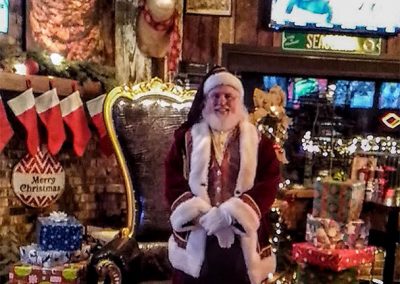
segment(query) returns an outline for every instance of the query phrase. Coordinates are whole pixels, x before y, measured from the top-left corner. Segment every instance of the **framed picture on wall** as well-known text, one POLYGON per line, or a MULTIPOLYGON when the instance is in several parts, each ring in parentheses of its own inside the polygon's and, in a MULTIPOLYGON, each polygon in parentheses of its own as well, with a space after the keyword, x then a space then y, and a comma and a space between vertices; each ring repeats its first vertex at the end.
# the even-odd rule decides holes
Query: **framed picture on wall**
POLYGON ((191 14, 216 15, 221 16, 231 16, 232 10, 232 0, 186 0, 186 7, 185 12, 191 14))

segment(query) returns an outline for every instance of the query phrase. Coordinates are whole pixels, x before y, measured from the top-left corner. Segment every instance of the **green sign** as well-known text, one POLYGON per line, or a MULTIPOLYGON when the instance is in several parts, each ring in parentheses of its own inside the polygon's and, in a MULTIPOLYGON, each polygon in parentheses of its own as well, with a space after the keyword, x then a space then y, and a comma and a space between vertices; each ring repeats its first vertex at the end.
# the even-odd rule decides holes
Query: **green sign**
POLYGON ((0 33, 7 33, 8 31, 9 13, 9 0, 0 0, 0 33))
POLYGON ((310 51, 342 53, 355 54, 376 55, 380 55, 381 52, 382 42, 381 38, 371 38, 342 35, 305 33, 291 32, 282 32, 282 48, 285 50, 310 51))

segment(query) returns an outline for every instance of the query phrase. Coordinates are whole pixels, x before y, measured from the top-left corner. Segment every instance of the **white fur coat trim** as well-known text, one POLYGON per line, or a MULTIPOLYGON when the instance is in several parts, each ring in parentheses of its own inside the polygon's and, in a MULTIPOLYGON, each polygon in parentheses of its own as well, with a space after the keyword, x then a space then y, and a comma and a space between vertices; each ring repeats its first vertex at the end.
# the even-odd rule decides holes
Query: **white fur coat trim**
POLYGON ((276 270, 276 258, 275 254, 271 252, 271 256, 261 259, 260 255, 257 250, 258 244, 258 240, 257 231, 247 233, 246 236, 241 236, 241 245, 244 257, 248 272, 249 278, 252 284, 261 284, 261 282, 267 278, 269 273, 274 273, 276 270))
MULTIPOLYGON (((211 150, 211 135, 209 127, 207 123, 203 121, 193 126, 191 131, 193 146, 190 163, 189 185, 193 194, 202 198, 210 204, 210 199, 207 191, 208 185, 208 171, 210 162, 211 150)), ((235 196, 239 196, 253 187, 254 179, 256 174, 259 136, 256 127, 248 121, 244 121, 239 124, 240 130, 240 167, 235 189, 235 196)))
POLYGON ((195 196, 179 204, 176 208, 172 213, 170 217, 171 224, 173 229, 178 232, 188 231, 193 229, 193 226, 189 226, 182 228, 183 225, 191 221, 197 217, 207 212, 211 208, 210 204, 205 201, 199 197, 195 196))
POLYGON ((235 197, 232 197, 220 205, 220 209, 226 212, 236 220, 239 224, 243 226, 244 230, 247 232, 252 232, 257 231, 260 225, 259 218, 258 214, 256 213, 254 209, 239 198, 235 197))
POLYGON ((169 259, 172 265, 175 269, 179 269, 187 274, 197 278, 200 274, 201 268, 204 260, 206 245, 206 231, 199 227, 191 231, 189 235, 186 248, 182 248, 177 245, 173 236, 170 237, 168 244, 168 251, 169 259))

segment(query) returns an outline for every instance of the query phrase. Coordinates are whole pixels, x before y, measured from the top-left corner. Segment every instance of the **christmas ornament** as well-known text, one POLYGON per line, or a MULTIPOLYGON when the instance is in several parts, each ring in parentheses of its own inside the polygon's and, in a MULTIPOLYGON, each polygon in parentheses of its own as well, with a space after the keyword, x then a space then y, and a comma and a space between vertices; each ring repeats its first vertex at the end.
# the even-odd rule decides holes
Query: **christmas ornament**
POLYGON ((91 137, 91 133, 87 123, 86 116, 80 96, 79 91, 76 91, 61 101, 60 104, 62 116, 64 121, 73 134, 73 148, 76 155, 80 157, 83 155, 87 145, 91 137))
POLYGON ((30 75, 34 75, 38 73, 40 69, 38 62, 31 58, 27 58, 29 59, 26 59, 24 65, 25 63, 26 69, 26 73, 30 75))
POLYGON ((36 155, 37 151, 40 144, 39 131, 38 133, 37 117, 35 107, 35 101, 32 88, 30 88, 15 98, 8 101, 7 102, 13 112, 24 127, 27 135, 26 140, 26 144, 28 151, 31 155, 36 155))
POLYGON ((43 208, 53 204, 63 193, 65 186, 65 173, 60 163, 53 158, 47 151, 41 151, 39 150, 36 155, 27 155, 14 167, 12 177, 12 187, 17 197, 25 204, 30 207, 43 208))
POLYGON ((40 119, 46 127, 47 131, 47 146, 49 150, 50 154, 55 155, 59 152, 66 138, 66 136, 63 121, 61 114, 60 103, 57 94, 56 89, 51 89, 41 95, 35 99, 36 105, 36 110, 38 114, 40 119))

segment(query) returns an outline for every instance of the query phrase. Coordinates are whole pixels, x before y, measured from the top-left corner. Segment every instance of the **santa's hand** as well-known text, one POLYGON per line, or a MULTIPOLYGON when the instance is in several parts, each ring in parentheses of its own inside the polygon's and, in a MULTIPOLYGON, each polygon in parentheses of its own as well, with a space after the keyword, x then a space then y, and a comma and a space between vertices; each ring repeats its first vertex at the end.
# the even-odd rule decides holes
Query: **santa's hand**
POLYGON ((230 248, 234 242, 235 237, 234 234, 233 229, 230 227, 226 227, 219 230, 215 233, 216 238, 217 237, 219 245, 222 248, 230 248))
POLYGON ((201 225, 206 231, 208 235, 210 235, 215 234, 218 230, 231 226, 232 222, 232 219, 230 215, 226 212, 222 210, 218 207, 213 207, 204 215, 200 218, 199 222, 201 225))

